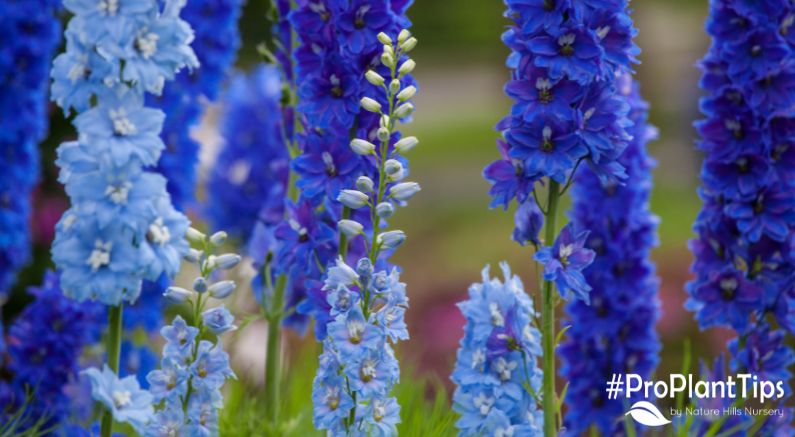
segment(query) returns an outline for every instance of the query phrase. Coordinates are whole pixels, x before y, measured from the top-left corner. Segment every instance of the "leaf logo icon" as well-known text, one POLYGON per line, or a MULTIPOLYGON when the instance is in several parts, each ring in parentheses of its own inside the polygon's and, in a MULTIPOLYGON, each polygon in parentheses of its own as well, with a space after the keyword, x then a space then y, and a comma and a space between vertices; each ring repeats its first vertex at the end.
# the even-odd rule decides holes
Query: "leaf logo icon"
POLYGON ((654 427, 662 426, 671 423, 671 421, 665 418, 655 405, 646 401, 640 401, 633 404, 629 411, 624 415, 629 415, 637 422, 643 425, 654 427))

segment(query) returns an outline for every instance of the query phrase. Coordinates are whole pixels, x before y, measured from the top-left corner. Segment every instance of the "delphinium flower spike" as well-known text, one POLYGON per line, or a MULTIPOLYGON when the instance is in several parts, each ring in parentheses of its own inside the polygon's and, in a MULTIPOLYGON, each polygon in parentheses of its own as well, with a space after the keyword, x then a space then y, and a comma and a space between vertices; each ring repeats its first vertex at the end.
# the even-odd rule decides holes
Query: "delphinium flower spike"
MULTIPOLYGON (((165 115, 161 111, 143 106, 145 93, 161 94, 166 79, 170 81, 181 68, 198 66, 189 44, 193 36, 190 26, 179 17, 183 1, 129 0, 121 2, 69 0, 63 4, 73 14, 66 31, 66 52, 54 59, 52 97, 67 113, 74 108, 78 113, 73 122, 78 132, 78 140, 64 143, 58 148, 59 180, 65 185, 72 204, 59 221, 52 251, 53 259, 60 272, 63 293, 77 300, 98 300, 109 306, 108 365, 111 371, 118 372, 123 303, 134 303, 140 293, 142 280, 157 280, 161 275, 172 276, 178 271, 181 258, 189 247, 184 237, 189 221, 172 206, 163 177, 148 170, 156 165, 164 144, 159 136, 165 115)), ((111 435, 113 420, 109 408, 102 420, 102 437, 111 435)), ((104 372, 92 372, 98 382, 109 382, 104 372)))
MULTIPOLYGON (((696 259, 691 269, 696 277, 687 286, 689 297, 685 307, 694 312, 700 328, 725 327, 735 330, 737 337, 729 343, 729 365, 732 371, 753 373, 761 378, 790 384, 791 373, 788 369, 795 360, 795 354, 785 341, 794 334, 795 288, 792 278, 795 273, 795 198, 793 194, 793 172, 795 168, 795 119, 793 111, 795 88, 792 66, 795 61, 795 6, 790 2, 752 2, 722 0, 710 2, 710 15, 705 27, 714 41, 701 64, 703 72, 701 86, 707 93, 700 104, 704 119, 695 124, 702 138, 697 147, 705 154, 701 172, 702 184, 699 192, 704 204, 694 226, 697 237, 690 243, 696 259)), ((783 435, 792 434, 792 408, 783 408, 786 418, 778 431, 783 435)), ((727 430, 729 425, 717 423, 707 429, 714 435, 727 430)))
POLYGON ((590 287, 583 279, 581 271, 591 263, 594 254, 583 246, 589 230, 568 226, 556 240, 556 222, 560 197, 569 187, 578 168, 586 164, 604 183, 615 183, 627 177, 618 160, 631 138, 627 131, 629 106, 616 87, 616 75, 630 71, 639 50, 632 42, 635 31, 628 13, 628 0, 580 2, 535 0, 505 0, 507 7, 506 15, 512 22, 502 41, 512 50, 507 62, 513 76, 504 89, 513 102, 511 113, 497 125, 503 137, 498 143, 502 157, 485 168, 484 175, 491 184, 492 206, 506 209, 513 200, 517 200, 515 240, 523 245, 530 243, 538 249, 535 259, 544 266, 541 306, 544 381, 541 397, 544 409, 544 435, 553 436, 558 432, 558 405, 555 387, 555 309, 558 299, 553 292, 556 284, 561 296, 573 296, 587 302, 590 287), (538 237, 543 226, 544 238, 538 237))
POLYGON ((405 285, 399 281, 399 269, 389 266, 387 259, 407 238, 401 230, 385 230, 386 220, 421 189, 417 183, 404 181, 405 144, 417 142, 412 136, 398 140, 397 122, 406 118, 414 109, 410 101, 417 89, 402 80, 414 67, 414 62, 406 54, 417 43, 407 30, 400 32, 396 41, 384 33, 378 34, 378 39, 383 45, 382 63, 390 73, 385 77, 370 69, 365 75, 368 81, 384 95, 377 100, 366 94, 361 100, 361 107, 380 116, 380 126, 377 132, 378 145, 357 137, 350 142, 350 149, 376 162, 377 180, 361 174, 354 187, 342 187, 336 200, 354 211, 368 211, 372 228, 368 229, 353 217, 338 220, 338 231, 355 243, 363 240, 368 252, 351 267, 346 261, 348 254, 344 245, 340 247, 336 264, 327 270, 320 296, 325 297, 327 315, 316 322, 326 321, 320 365, 313 387, 314 417, 315 426, 333 435, 395 435, 400 418, 400 408, 390 391, 399 379, 399 367, 392 345, 409 337, 403 317, 408 306, 405 285))
POLYGON ((647 123, 648 105, 641 99, 637 85, 627 73, 618 82, 618 91, 629 98, 632 140, 618 161, 626 169, 627 177, 622 184, 604 183, 588 168, 581 169, 576 176, 572 189, 573 206, 570 218, 575 227, 591 230, 585 245, 596 254, 593 264, 583 271, 585 281, 591 287, 589 304, 580 300, 570 301, 566 307, 567 340, 560 347, 562 363, 561 373, 569 382, 565 402, 568 407, 564 422, 567 435, 583 435, 594 425, 604 436, 623 432, 624 401, 605 399, 604 384, 615 373, 632 373, 648 378, 659 360, 660 343, 654 327, 659 314, 657 295, 658 283, 649 255, 657 241, 656 232, 657 218, 650 213, 649 200, 651 192, 653 160, 646 154, 646 143, 657 134, 647 123))
MULTIPOLYGON (((56 14, 60 8, 60 2, 56 0, 4 1, 0 8, 0 38, 3 42, 0 48, 0 81, 3 85, 3 90, 0 94, 0 120, 4 120, 0 135, 0 198, 0 309, 4 302, 18 270, 28 262, 30 253, 30 234, 29 223, 31 195, 39 174, 38 144, 43 138, 47 129, 47 80, 53 54, 60 40, 61 28, 56 14)), ((0 353, 3 349, 2 322, 0 324, 0 353)))
POLYGON ((214 273, 220 270, 229 270, 238 265, 242 257, 236 254, 214 255, 215 250, 226 241, 226 233, 221 231, 209 237, 192 228, 187 233, 194 246, 186 259, 195 264, 200 273, 193 283, 191 290, 175 286, 169 287, 164 294, 165 298, 175 304, 188 304, 192 316, 190 325, 181 316, 177 316, 171 324, 162 328, 161 333, 165 341, 160 369, 150 372, 147 378, 156 407, 154 415, 147 426, 145 436, 193 435, 218 436, 218 410, 224 405, 220 389, 228 378, 235 378, 229 366, 229 357, 222 347, 220 335, 235 330, 234 317, 224 305, 205 309, 210 299, 225 300, 231 295, 236 287, 232 280, 213 281, 214 273))
POLYGON ((530 436, 541 435, 543 431, 543 417, 537 398, 541 388, 542 373, 536 364, 541 353, 540 334, 532 321, 536 316, 531 299, 526 293, 519 277, 511 274, 509 266, 503 262, 501 266, 505 279, 491 278, 488 267, 483 270, 481 283, 473 284, 469 290, 469 299, 458 304, 466 320, 465 332, 458 351, 456 364, 451 378, 457 386, 453 396, 454 410, 462 415, 456 425, 462 436, 496 435, 509 436, 530 436))

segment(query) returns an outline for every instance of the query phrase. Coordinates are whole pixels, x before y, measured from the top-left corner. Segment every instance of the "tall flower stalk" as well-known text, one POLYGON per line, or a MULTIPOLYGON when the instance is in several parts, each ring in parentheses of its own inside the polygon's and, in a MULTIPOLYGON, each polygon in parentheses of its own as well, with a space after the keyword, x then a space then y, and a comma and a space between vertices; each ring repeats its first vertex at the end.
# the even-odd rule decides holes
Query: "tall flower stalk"
MULTIPOLYGON (((73 109, 78 112, 73 122, 78 132, 78 140, 64 143, 58 149, 59 180, 65 185, 72 204, 59 221, 52 251, 53 259, 61 274, 61 286, 65 295, 77 300, 98 300, 110 307, 107 337, 107 372, 93 369, 92 375, 118 372, 124 302, 132 303, 138 298, 143 280, 155 280, 162 274, 173 276, 179 269, 180 260, 189 247, 184 237, 189 221, 172 206, 164 177, 152 172, 164 147, 160 134, 165 116, 161 111, 143 106, 145 93, 161 94, 166 79, 170 81, 181 68, 198 66, 197 60, 189 45, 193 35, 190 26, 179 18, 182 1, 130 0, 122 2, 99 0, 68 0, 63 4, 73 15, 66 31, 66 52, 56 58, 53 68, 52 98, 68 113, 73 109)), ((105 411, 100 432, 103 437, 111 435, 114 413, 130 399, 124 398, 105 411)), ((94 390, 95 398, 104 403, 103 392, 94 390)))
MULTIPOLYGON (((789 382, 792 373, 787 369, 795 360, 795 355, 785 341, 795 332, 792 316, 795 312, 795 259, 792 244, 795 233, 795 199, 792 195, 795 163, 793 100, 795 80, 792 68, 795 57, 795 5, 721 0, 711 2, 710 15, 706 27, 714 42, 701 64, 703 72, 701 86, 708 94, 700 101, 704 119, 696 124, 702 138, 698 145, 704 155, 700 195, 704 203, 694 227, 698 237, 690 243, 696 259, 691 269, 697 277, 687 285, 689 297, 685 307, 694 312, 701 328, 726 327, 733 329, 738 336, 729 343, 729 365, 732 371, 748 372, 767 380, 789 382)), ((779 432, 792 432, 792 409, 785 408, 787 425, 765 421, 765 430, 781 426, 779 432)), ((726 430, 729 424, 719 420, 709 425, 704 432, 710 435, 726 430)), ((751 419, 746 417, 746 426, 751 427, 751 419)))
POLYGON ((561 345, 562 368, 561 373, 569 382, 566 399, 567 413, 564 422, 568 435, 582 435, 593 425, 605 436, 627 431, 622 428, 625 409, 624 401, 605 399, 604 384, 615 373, 631 372, 645 378, 649 377, 659 361, 660 342, 654 328, 659 315, 657 291, 659 285, 650 256, 651 249, 657 244, 656 228, 658 219, 650 213, 649 202, 652 185, 651 170, 655 162, 646 154, 646 143, 657 134, 647 123, 648 105, 640 97, 637 85, 627 73, 618 80, 618 92, 629 98, 632 141, 618 160, 626 169, 627 177, 622 184, 602 183, 590 169, 584 168, 577 173, 572 190, 573 210, 569 217, 576 227, 591 230, 586 246, 596 253, 594 263, 583 271, 586 282, 591 286, 590 305, 578 300, 566 305, 568 332, 567 340, 561 345))
POLYGON ((556 310, 558 298, 555 289, 564 297, 573 296, 588 303, 590 289, 581 272, 593 260, 594 252, 584 247, 588 231, 566 226, 557 238, 557 216, 561 197, 569 187, 576 170, 584 161, 605 184, 626 178, 623 166, 618 161, 630 137, 627 131, 629 106, 616 87, 616 75, 629 72, 638 50, 631 40, 635 34, 625 1, 605 2, 581 2, 538 0, 506 0, 506 15, 513 22, 502 39, 512 52, 507 63, 513 75, 504 90, 514 101, 510 115, 497 125, 504 135, 498 146, 503 157, 487 167, 483 174, 492 184, 492 207, 507 207, 515 198, 517 202, 515 239, 521 244, 532 243, 537 249, 535 258, 544 268, 541 296, 541 330, 543 354, 543 381, 540 399, 543 404, 545 436, 556 436, 559 426, 558 402, 555 386, 556 310), (543 241, 538 236, 543 226, 545 231, 543 241))

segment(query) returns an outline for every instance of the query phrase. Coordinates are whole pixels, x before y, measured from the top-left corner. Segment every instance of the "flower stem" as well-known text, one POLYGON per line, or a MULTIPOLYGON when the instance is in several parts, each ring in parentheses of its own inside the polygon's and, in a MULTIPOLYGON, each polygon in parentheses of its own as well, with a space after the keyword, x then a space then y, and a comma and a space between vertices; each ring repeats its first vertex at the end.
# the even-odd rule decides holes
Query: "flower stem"
MULTIPOLYGON (((110 369, 118 374, 119 370, 120 352, 122 328, 122 322, 123 304, 116 306, 110 307, 109 312, 108 335, 106 347, 107 349, 107 362, 110 369)), ((112 435, 113 421, 112 411, 106 410, 103 415, 101 423, 101 437, 109 437, 112 435)))
POLYGON ((278 423, 279 397, 280 359, 281 349, 280 345, 281 341, 281 331, 280 326, 283 315, 284 300, 287 281, 287 276, 283 274, 278 277, 272 298, 271 309, 268 318, 268 331, 266 355, 265 378, 265 382, 266 400, 265 404, 266 412, 266 418, 270 424, 276 426, 278 423))
MULTIPOLYGON (((553 437, 557 435, 556 417, 557 413, 555 381, 555 311, 554 284, 550 281, 544 281, 543 286, 542 305, 542 332, 543 354, 543 378, 542 391, 543 395, 544 433, 545 437, 553 437)), ((557 209, 559 197, 559 183, 550 179, 545 221, 545 245, 552 245, 555 238, 557 209)))

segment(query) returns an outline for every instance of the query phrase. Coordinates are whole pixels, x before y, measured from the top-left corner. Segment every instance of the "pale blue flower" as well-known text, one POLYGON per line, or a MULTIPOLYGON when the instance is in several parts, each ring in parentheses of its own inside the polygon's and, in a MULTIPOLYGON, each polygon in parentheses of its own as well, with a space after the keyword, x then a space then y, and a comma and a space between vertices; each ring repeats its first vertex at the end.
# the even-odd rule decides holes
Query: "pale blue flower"
POLYGON ((106 364, 101 371, 95 368, 86 369, 81 373, 88 377, 92 387, 92 397, 111 411, 115 421, 128 423, 139 432, 143 431, 145 425, 151 420, 153 415, 152 396, 148 391, 141 389, 135 376, 130 376, 120 379, 106 364))
POLYGON ((202 313, 203 322, 212 333, 216 335, 220 335, 226 332, 238 329, 234 324, 234 317, 223 305, 218 307, 213 308, 202 313))

